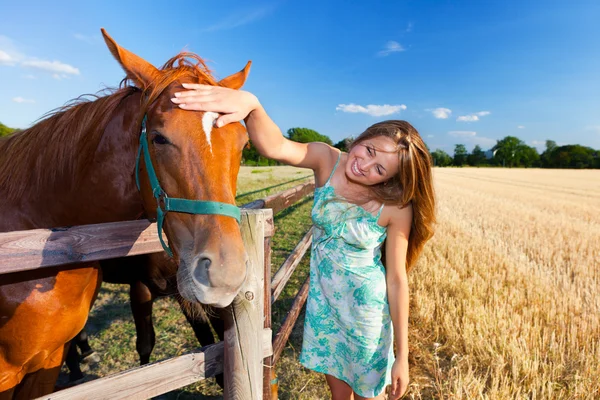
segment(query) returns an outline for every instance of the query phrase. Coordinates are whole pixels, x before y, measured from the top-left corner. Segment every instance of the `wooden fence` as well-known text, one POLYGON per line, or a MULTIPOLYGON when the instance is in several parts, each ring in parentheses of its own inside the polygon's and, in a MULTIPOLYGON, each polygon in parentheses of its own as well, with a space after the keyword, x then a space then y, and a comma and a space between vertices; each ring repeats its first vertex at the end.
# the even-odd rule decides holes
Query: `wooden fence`
MULTIPOLYGON (((225 321, 225 340, 184 355, 132 369, 54 393, 41 399, 144 399, 171 391, 223 372, 225 385, 224 399, 276 399, 276 387, 272 383, 274 368, 308 294, 308 278, 301 288, 280 330, 273 339, 271 328, 271 305, 277 298, 308 248, 312 234, 312 229, 305 235, 271 280, 271 238, 274 232, 273 216, 314 191, 314 182, 310 181, 283 192, 243 205, 241 229, 245 248, 248 254, 248 278, 231 306, 232 316, 225 321)), ((80 226, 62 229, 40 229, 0 233, 0 274, 43 268, 79 262, 86 262, 162 251, 155 224, 147 221, 140 220, 123 222, 80 226)))

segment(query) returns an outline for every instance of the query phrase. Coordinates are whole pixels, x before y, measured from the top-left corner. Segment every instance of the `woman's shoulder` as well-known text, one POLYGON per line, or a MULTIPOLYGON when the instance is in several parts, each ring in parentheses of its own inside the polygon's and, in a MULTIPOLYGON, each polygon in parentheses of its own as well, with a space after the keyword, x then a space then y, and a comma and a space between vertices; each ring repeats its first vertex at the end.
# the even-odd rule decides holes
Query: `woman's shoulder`
POLYGON ((323 186, 328 179, 336 165, 338 161, 342 156, 342 152, 338 149, 322 142, 309 143, 308 150, 312 157, 317 157, 319 161, 314 169, 313 168, 317 187, 323 186))
POLYGON ((323 142, 312 142, 308 144, 308 153, 312 156, 318 156, 326 165, 333 160, 334 164, 341 152, 340 150, 323 142))
POLYGON ((399 230, 405 232, 409 232, 412 224, 413 212, 412 204, 410 203, 404 207, 393 204, 388 204, 384 205, 380 218, 380 222, 389 230, 399 230))

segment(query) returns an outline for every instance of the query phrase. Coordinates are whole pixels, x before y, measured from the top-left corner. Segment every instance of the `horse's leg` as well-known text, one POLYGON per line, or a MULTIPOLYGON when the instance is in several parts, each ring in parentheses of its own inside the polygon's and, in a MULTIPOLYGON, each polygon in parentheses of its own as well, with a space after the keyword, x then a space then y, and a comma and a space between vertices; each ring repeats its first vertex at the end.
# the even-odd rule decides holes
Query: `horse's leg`
POLYGON ((69 342, 56 350, 47 358, 44 365, 41 369, 26 375, 15 389, 13 399, 18 400, 27 400, 36 398, 53 392, 69 345, 69 342))
POLYGON ((84 363, 90 365, 92 365, 100 362, 100 358, 99 354, 94 351, 89 345, 87 332, 84 327, 80 332, 74 339, 74 344, 76 344, 80 351, 81 355, 79 359, 80 363, 84 363))
POLYGON ((140 357, 140 365, 144 365, 149 363, 151 353, 155 344, 155 333, 153 325, 152 316, 153 297, 151 291, 145 284, 140 281, 136 281, 130 285, 130 297, 131 307, 135 323, 137 336, 136 343, 136 349, 140 357))
MULTIPOLYGON (((224 324, 221 318, 220 318, 217 310, 211 309, 207 306, 204 306, 208 313, 204 311, 194 310, 190 305, 183 302, 180 296, 176 296, 180 305, 182 311, 193 330, 201 346, 207 346, 215 343, 215 339, 210 326, 212 323, 213 328, 217 333, 221 341, 224 339, 224 324), (207 315, 210 320, 210 324, 206 319, 207 315)), ((219 374, 214 377, 221 388, 224 388, 223 374, 219 374)))
POLYGON ((12 400, 14 393, 15 389, 14 387, 10 389, 2 392, 0 392, 0 400, 12 400))
POLYGON ((74 342, 79 348, 81 352, 81 359, 85 359, 86 357, 90 355, 95 352, 91 349, 91 348, 88 341, 88 337, 87 333, 84 327, 74 339, 74 342))
POLYGON ((84 376, 80 368, 80 363, 79 365, 80 360, 79 355, 75 341, 77 337, 71 341, 68 349, 65 362, 69 370, 69 382, 74 382, 78 380, 83 378, 84 376))
MULTIPOLYGON (((209 318, 212 325, 220 340, 220 341, 224 341, 224 332, 225 328, 224 325, 224 321, 221 315, 222 310, 213 309, 212 312, 209 312, 209 318)), ((224 378, 222 373, 215 376, 216 381, 218 385, 222 388, 224 388, 224 378)))

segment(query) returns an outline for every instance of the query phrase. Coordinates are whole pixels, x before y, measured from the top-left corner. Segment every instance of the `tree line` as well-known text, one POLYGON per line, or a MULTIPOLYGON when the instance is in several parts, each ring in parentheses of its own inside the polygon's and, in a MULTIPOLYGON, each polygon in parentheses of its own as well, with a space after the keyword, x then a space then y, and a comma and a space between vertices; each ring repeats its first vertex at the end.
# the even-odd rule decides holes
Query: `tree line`
MULTIPOLYGON (((430 152, 434 166, 442 167, 460 167, 464 166, 485 167, 497 166, 502 167, 572 168, 576 169, 591 168, 600 169, 600 151, 589 147, 578 145, 568 145, 558 146, 554 140, 546 140, 545 149, 540 155, 535 147, 528 146, 525 142, 514 136, 507 136, 500 140, 490 149, 485 151, 477 144, 469 154, 464 144, 455 144, 453 156, 440 149, 430 152)), ((324 142, 346 152, 353 139, 352 137, 345 138, 334 144, 329 137, 311 129, 298 127, 287 129, 286 136, 291 140, 304 143, 313 142, 324 142)), ((243 165, 257 165, 261 166, 278 165, 278 162, 261 156, 250 142, 243 152, 242 161, 243 165)), ((0 123, 0 137, 9 135, 17 130, 0 123)))
POLYGON ((514 136, 507 136, 499 141, 488 151, 484 151, 479 145, 475 146, 471 153, 468 153, 464 144, 455 144, 453 157, 441 149, 437 149, 431 153, 434 165, 441 167, 452 166, 461 167, 465 165, 479 167, 491 167, 495 166, 504 167, 516 167, 590 169, 600 169, 600 150, 580 145, 568 145, 558 146, 554 140, 546 140, 544 151, 540 155, 535 147, 528 146, 525 142, 514 136))

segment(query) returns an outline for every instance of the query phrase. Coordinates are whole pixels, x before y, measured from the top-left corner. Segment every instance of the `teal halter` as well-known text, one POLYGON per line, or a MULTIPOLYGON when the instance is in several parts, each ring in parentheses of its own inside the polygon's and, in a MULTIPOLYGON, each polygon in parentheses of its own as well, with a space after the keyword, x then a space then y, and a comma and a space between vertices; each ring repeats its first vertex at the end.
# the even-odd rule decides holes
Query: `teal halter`
POLYGON ((170 257, 174 257, 170 247, 165 244, 162 234, 164 219, 168 211, 183 213, 194 214, 212 214, 228 216, 236 219, 239 223, 241 219, 240 209, 236 206, 231 204, 210 201, 192 200, 168 197, 160 185, 156 174, 152 164, 148 148, 146 128, 146 122, 147 118, 144 114, 141 131, 140 140, 136 161, 136 166, 135 173, 138 190, 140 190, 139 173, 140 157, 143 152, 145 164, 153 195, 157 202, 157 227, 159 239, 163 248, 170 257))

